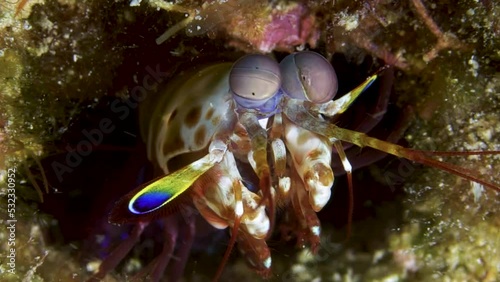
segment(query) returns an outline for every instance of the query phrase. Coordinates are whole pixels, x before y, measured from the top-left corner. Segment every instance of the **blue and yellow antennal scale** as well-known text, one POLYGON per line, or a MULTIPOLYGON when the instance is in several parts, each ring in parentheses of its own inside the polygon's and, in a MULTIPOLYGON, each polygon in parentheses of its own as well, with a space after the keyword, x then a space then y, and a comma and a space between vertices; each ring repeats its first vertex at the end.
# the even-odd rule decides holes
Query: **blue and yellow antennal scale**
POLYGON ((115 203, 115 205, 109 216, 109 221, 118 224, 144 221, 148 221, 154 218, 167 215, 177 211, 180 205, 182 205, 183 201, 189 198, 188 193, 186 193, 196 180, 220 161, 220 158, 216 158, 208 153, 206 156, 172 173, 152 181, 130 192, 115 203))
POLYGON ((338 112, 338 114, 345 112, 356 98, 358 98, 364 91, 370 87, 373 83, 380 75, 384 70, 388 68, 388 66, 385 66, 378 71, 373 75, 371 76, 358 86, 342 97, 336 100, 341 106, 342 104, 342 106, 338 112))
POLYGON ((130 212, 139 215, 152 212, 161 208, 169 203, 190 188, 195 181, 202 175, 215 165, 216 162, 207 154, 206 156, 178 170, 151 183, 142 189, 129 201, 128 208, 130 212))
POLYGON ((340 98, 323 103, 314 105, 311 110, 320 114, 331 116, 335 116, 344 113, 359 96, 366 90, 380 77, 382 73, 391 66, 386 65, 378 70, 375 74, 371 76, 358 86, 354 89, 340 97, 340 98))

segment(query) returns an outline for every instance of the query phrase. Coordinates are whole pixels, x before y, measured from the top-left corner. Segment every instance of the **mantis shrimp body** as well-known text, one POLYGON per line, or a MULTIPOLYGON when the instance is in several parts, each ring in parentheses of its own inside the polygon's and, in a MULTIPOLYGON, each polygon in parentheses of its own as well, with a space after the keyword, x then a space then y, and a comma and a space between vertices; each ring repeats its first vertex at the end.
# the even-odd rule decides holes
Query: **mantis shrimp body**
MULTIPOLYGON (((299 241, 308 244, 314 253, 318 249, 321 229, 316 213, 322 209, 330 199, 334 176, 331 162, 334 151, 338 154, 352 190, 351 165, 344 151, 343 141, 362 147, 368 147, 447 171, 499 191, 499 185, 479 179, 472 171, 432 158, 441 153, 412 150, 370 137, 362 133, 341 128, 329 122, 330 118, 342 114, 351 104, 380 74, 381 70, 352 91, 338 99, 332 100, 337 91, 337 79, 334 69, 327 60, 317 53, 306 51, 289 55, 279 63, 265 55, 247 55, 233 64, 223 63, 209 66, 192 73, 184 73, 169 83, 166 89, 142 105, 142 123, 150 125, 141 130, 147 143, 149 159, 159 167, 163 176, 132 191, 117 202, 109 220, 116 223, 136 222, 137 226, 132 232, 132 239, 124 243, 103 262, 95 278, 101 278, 121 260, 139 237, 145 226, 154 218, 165 218, 167 224, 177 224, 177 221, 168 220, 179 207, 193 204, 206 221, 218 229, 231 228, 231 240, 214 280, 219 278, 233 246, 237 242, 249 265, 265 278, 271 274, 271 253, 265 241, 274 230, 276 208, 280 207, 293 216, 297 222, 292 231, 299 241), (250 167, 252 177, 242 177, 241 172, 250 167)), ((159 280, 174 249, 174 243, 169 242, 160 256, 148 269, 151 280, 159 280)), ((467 152, 462 155, 500 153, 496 152, 467 152)), ((169 235, 174 242, 177 235, 169 235)), ((194 228, 188 228, 192 236, 194 228)))

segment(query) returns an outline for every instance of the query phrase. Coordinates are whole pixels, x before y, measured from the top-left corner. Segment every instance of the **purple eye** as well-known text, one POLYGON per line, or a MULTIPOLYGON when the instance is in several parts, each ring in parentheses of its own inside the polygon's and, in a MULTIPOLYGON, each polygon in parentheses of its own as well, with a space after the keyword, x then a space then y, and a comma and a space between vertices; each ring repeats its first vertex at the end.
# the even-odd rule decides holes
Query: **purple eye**
POLYGON ((338 84, 336 74, 332 66, 324 57, 317 53, 309 51, 302 52, 291 54, 284 58, 280 64, 280 69, 282 76, 282 89, 286 94, 295 99, 306 100, 315 103, 324 103, 332 99, 335 95, 338 88, 338 84))
POLYGON ((262 55, 255 54, 253 55, 247 55, 235 62, 230 72, 229 83, 233 97, 240 107, 252 109, 258 109, 262 111, 267 111, 275 106, 276 99, 272 99, 280 89, 281 81, 280 69, 278 63, 270 57, 262 55))

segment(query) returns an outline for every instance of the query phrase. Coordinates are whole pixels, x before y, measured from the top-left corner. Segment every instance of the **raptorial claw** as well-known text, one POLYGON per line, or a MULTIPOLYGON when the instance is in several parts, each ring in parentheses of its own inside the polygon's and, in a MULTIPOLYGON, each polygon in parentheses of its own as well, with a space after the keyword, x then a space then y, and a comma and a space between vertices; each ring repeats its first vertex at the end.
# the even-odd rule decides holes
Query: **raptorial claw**
POLYGON ((289 148, 295 169, 305 185, 305 190, 309 192, 310 201, 311 205, 316 212, 321 210, 330 198, 331 192, 330 190, 333 184, 334 178, 333 172, 330 165, 331 161, 332 145, 323 137, 309 131, 296 125, 285 118, 284 120, 285 128, 284 134, 287 147, 289 148))
POLYGON ((265 239, 258 239, 251 236, 244 232, 242 232, 238 238, 238 248, 240 252, 246 259, 247 264, 255 271, 261 276, 266 279, 271 277, 271 268, 272 264, 271 253, 265 239))

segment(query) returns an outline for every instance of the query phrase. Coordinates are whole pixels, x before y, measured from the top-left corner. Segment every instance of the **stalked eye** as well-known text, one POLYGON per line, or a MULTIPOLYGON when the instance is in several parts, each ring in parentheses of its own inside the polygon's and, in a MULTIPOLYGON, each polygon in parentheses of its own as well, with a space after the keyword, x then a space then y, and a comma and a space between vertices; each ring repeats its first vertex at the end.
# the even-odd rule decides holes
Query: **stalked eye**
POLYGON ((280 89, 281 81, 280 69, 277 62, 268 56, 255 54, 253 55, 247 55, 235 62, 231 70, 229 80, 230 89, 236 102, 242 107, 250 109, 257 109, 266 111, 273 107, 269 105, 275 103, 268 101, 276 95, 280 89))
POLYGON ((306 100, 315 103, 323 103, 332 99, 335 95, 338 88, 338 84, 336 74, 332 66, 324 57, 317 53, 308 51, 291 54, 284 58, 280 64, 280 69, 282 76, 282 89, 286 94, 295 99, 306 100))

